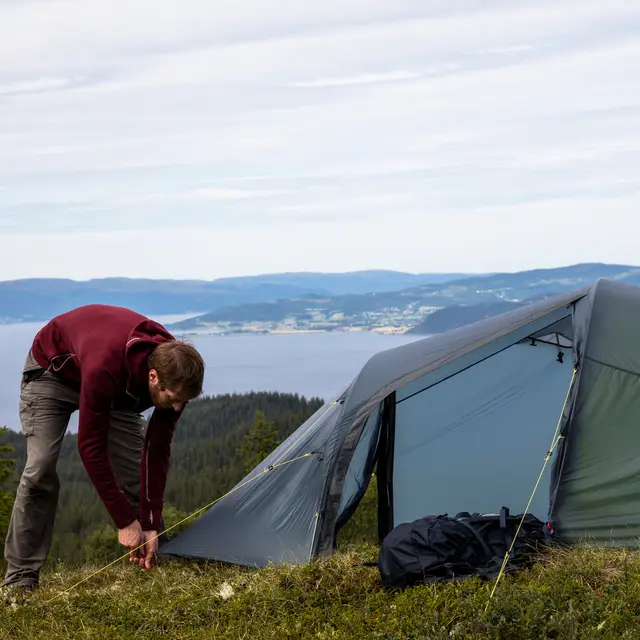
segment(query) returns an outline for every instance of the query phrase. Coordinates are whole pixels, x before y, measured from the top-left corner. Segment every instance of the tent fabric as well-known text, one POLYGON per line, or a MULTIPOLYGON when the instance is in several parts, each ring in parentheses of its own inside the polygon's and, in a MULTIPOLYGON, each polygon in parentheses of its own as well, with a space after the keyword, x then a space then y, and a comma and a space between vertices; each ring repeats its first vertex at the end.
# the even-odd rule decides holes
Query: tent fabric
POLYGON ((575 336, 574 359, 579 371, 578 379, 563 430, 566 436, 560 451, 551 503, 551 522, 559 535, 570 541, 583 540, 600 543, 635 544, 640 536, 640 441, 638 426, 640 411, 640 337, 638 330, 640 315, 640 288, 601 279, 575 308, 574 315, 575 336))
POLYGON ((425 386, 433 386, 488 358, 533 334, 547 333, 550 327, 556 326, 571 315, 571 304, 585 295, 588 290, 582 289, 576 292, 556 297, 437 336, 431 337, 374 355, 361 371, 345 394, 345 410, 351 412, 338 426, 337 437, 343 441, 342 448, 329 472, 330 483, 323 517, 319 553, 326 556, 332 552, 334 542, 335 526, 345 474, 364 425, 371 411, 386 397, 395 392, 401 398, 426 390, 425 386))
POLYGON ((270 563, 306 562, 311 556, 324 482, 325 464, 323 453, 334 429, 339 412, 339 404, 327 403, 312 416, 236 486, 240 487, 219 501, 176 538, 163 545, 162 554, 212 559, 229 563, 253 566, 265 566, 270 563), (265 472, 273 464, 273 469, 265 472))
MULTIPOLYGON (((515 513, 524 510, 551 442, 572 374, 572 362, 557 362, 557 348, 544 344, 536 346, 521 342, 424 392, 397 403, 393 485, 393 525, 412 521, 425 515, 454 514, 470 509, 485 513, 507 506, 515 513)), ((546 472, 530 511, 543 521, 547 518, 549 478, 546 472)))
POLYGON ((336 524, 337 529, 341 528, 352 515, 367 487, 375 463, 382 418, 382 404, 379 404, 370 415, 366 423, 349 465, 346 475, 341 499, 339 515, 336 524))
POLYGON ((633 428, 640 363, 640 348, 633 330, 640 318, 640 288, 600 280, 592 286, 546 299, 447 333, 429 337, 374 355, 336 400, 325 405, 189 529, 163 547, 162 553, 260 566, 273 562, 301 562, 334 552, 336 532, 351 517, 367 487, 374 465, 378 465, 381 534, 403 521, 436 512, 499 510, 504 504, 517 511, 525 507, 559 419, 564 438, 534 502, 535 513, 542 519, 548 514, 556 529, 569 536, 581 532, 602 536, 611 526, 639 528, 635 460, 639 459, 633 428), (607 440, 606 432, 620 432, 615 444, 607 440))

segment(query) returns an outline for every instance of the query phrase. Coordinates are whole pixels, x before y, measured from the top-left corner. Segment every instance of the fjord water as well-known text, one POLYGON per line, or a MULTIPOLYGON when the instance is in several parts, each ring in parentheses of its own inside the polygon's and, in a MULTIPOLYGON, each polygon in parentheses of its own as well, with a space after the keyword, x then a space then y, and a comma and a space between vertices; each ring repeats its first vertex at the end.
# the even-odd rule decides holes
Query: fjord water
MULTIPOLYGON (((201 352, 206 362, 205 393, 210 394, 257 391, 279 391, 331 399, 343 389, 371 356, 380 351, 417 340, 419 336, 382 335, 374 333, 336 333, 217 336, 202 335, 187 337, 201 352)), ((23 323, 0 325, 0 424, 19 432, 18 405, 21 368, 34 335, 43 323, 23 323)), ((181 318, 160 316, 154 319, 167 323, 181 318)), ((77 423, 77 413, 71 420, 70 430, 75 431, 77 423)))

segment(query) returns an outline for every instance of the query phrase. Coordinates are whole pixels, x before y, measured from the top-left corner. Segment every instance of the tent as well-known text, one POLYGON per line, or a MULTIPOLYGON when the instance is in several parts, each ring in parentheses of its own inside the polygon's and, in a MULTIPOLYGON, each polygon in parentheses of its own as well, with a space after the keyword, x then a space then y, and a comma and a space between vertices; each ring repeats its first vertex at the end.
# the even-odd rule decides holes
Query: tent
POLYGON ((395 526, 431 514, 499 511, 504 504, 517 514, 525 509, 548 452, 553 451, 529 511, 551 525, 558 536, 573 543, 585 538, 602 543, 633 545, 640 529, 640 288, 600 279, 592 286, 555 296, 461 328, 378 353, 370 359, 342 394, 315 413, 228 494, 161 550, 163 554, 206 559, 259 567, 272 563, 301 563, 333 552, 337 532, 353 514, 377 465, 379 535, 383 536, 395 526))

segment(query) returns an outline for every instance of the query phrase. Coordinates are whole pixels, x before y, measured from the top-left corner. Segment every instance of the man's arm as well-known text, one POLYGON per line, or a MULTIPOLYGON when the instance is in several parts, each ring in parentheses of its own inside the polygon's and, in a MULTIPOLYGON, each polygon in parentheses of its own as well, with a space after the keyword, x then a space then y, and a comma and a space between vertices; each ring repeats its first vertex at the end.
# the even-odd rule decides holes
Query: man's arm
POLYGON ((159 531, 162 523, 163 504, 171 451, 171 445, 176 424, 182 413, 169 409, 155 409, 150 419, 144 444, 141 468, 140 522, 143 530, 154 531, 159 531))
POLYGON ((100 498, 118 529, 122 529, 136 520, 136 513, 120 489, 112 469, 108 454, 108 438, 112 400, 115 394, 115 383, 109 375, 101 371, 90 371, 83 377, 79 405, 78 450, 84 466, 100 498))

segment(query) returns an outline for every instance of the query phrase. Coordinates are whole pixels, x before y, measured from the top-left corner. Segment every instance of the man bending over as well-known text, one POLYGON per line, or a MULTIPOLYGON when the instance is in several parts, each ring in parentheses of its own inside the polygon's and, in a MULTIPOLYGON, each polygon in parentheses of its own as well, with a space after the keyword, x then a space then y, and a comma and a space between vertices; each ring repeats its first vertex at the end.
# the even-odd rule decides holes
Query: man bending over
POLYGON ((49 554, 59 492, 59 482, 56 467, 62 441, 72 413, 79 409, 78 446, 83 464, 99 496, 118 530, 119 543, 130 549, 144 545, 135 561, 145 569, 151 566, 157 550, 157 536, 162 526, 163 501, 174 428, 187 402, 201 394, 204 374, 204 360, 194 347, 176 339, 161 325, 131 310, 107 305, 87 305, 55 317, 37 333, 27 357, 22 376, 19 410, 22 430, 27 442, 27 458, 17 491, 4 551, 8 565, 3 586, 18 587, 21 593, 38 585, 40 571, 49 554), (151 407, 155 407, 145 434, 142 413, 151 407))

